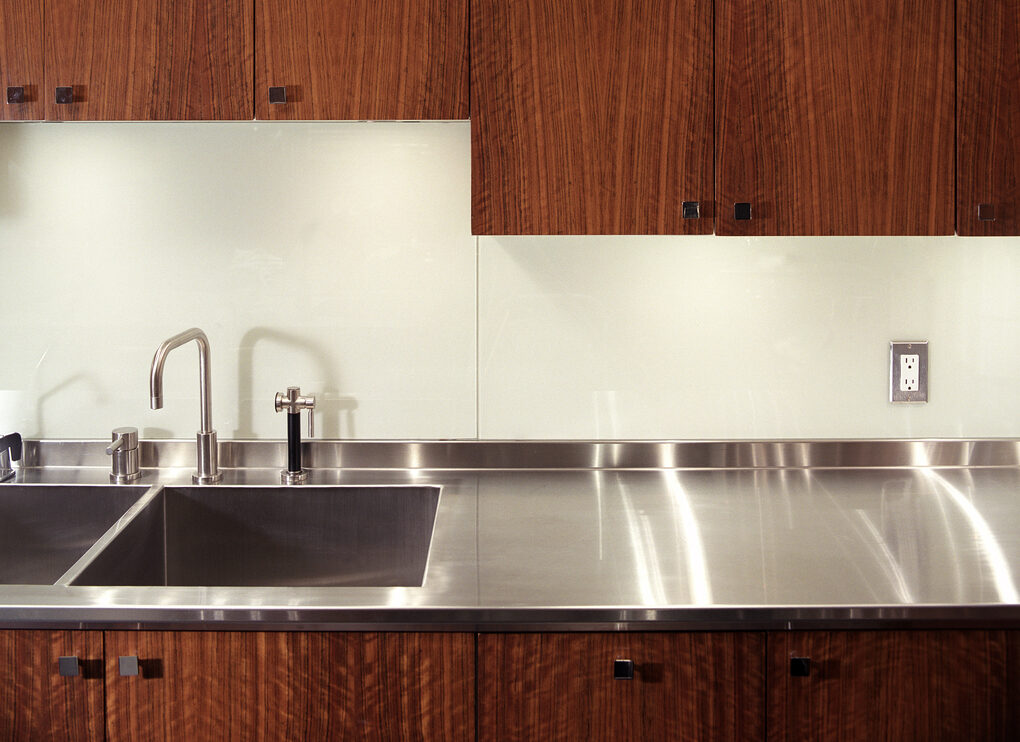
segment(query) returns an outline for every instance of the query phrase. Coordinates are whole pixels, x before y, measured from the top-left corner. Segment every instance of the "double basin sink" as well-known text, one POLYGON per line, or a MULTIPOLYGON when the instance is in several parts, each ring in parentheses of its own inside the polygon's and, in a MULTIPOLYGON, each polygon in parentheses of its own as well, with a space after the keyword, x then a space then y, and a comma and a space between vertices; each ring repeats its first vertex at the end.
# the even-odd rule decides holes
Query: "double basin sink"
POLYGON ((422 586, 440 497, 439 486, 301 486, 297 487, 69 485, 0 484, 0 584, 91 586, 222 586, 355 587, 422 586))

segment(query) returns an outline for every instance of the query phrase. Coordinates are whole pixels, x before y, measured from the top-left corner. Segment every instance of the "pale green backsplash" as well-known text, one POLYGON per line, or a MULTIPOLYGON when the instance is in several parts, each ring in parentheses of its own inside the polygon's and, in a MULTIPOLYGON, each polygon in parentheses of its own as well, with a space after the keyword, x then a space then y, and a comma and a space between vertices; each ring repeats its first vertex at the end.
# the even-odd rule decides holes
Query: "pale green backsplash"
POLYGON ((17 430, 27 437, 102 438, 115 426, 136 425, 145 437, 192 437, 198 426, 197 352, 180 348, 167 360, 165 409, 148 410, 148 372, 153 351, 169 335, 197 324, 212 344, 213 420, 221 438, 282 438, 286 427, 272 405, 274 393, 294 384, 319 397, 319 429, 328 438, 835 438, 1020 436, 1020 239, 898 238, 473 238, 470 234, 470 144, 468 123, 178 124, 0 124, 0 305, 5 329, 0 347, 0 432, 17 430), (888 340, 923 339, 931 342, 930 404, 894 407, 887 402, 888 340))

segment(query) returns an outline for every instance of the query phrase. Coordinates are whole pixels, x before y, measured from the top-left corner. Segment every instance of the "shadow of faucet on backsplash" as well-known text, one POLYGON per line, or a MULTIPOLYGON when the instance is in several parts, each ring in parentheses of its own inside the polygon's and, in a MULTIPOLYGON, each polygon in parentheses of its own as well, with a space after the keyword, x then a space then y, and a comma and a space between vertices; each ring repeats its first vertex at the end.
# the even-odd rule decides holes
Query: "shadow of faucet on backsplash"
POLYGON ((355 437, 354 412, 357 408, 357 399, 348 395, 340 395, 338 391, 339 382, 332 370, 335 366, 329 352, 317 344, 285 332, 263 327, 256 327, 249 330, 243 335, 238 350, 238 423, 232 435, 236 439, 256 437, 252 413, 255 404, 264 403, 270 409, 277 389, 260 390, 260 395, 253 394, 254 362, 255 346, 264 340, 273 342, 290 350, 297 350, 313 360, 318 368, 318 375, 322 382, 322 388, 312 389, 313 379, 282 379, 279 384, 281 389, 293 384, 305 387, 316 396, 316 425, 318 437, 326 439, 340 438, 342 428, 346 430, 346 437, 355 437))
MULTIPOLYGON (((35 433, 25 437, 34 438, 43 438, 46 434, 45 418, 44 409, 48 400, 65 390, 81 383, 91 387, 95 393, 92 399, 97 406, 107 402, 104 388, 97 377, 89 374, 79 373, 67 378, 36 397, 35 426, 35 433)), ((79 392, 75 406, 79 408, 83 406, 80 402, 81 396, 79 392)))

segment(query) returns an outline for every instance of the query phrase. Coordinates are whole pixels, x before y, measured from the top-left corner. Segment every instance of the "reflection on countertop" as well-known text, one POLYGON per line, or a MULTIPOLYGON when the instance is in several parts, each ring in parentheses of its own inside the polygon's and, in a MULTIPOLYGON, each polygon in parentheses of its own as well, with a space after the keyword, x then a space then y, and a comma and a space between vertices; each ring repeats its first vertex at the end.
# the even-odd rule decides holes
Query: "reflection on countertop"
MULTIPOLYGON (((618 628, 758 628, 1020 626, 1020 467, 994 466, 905 466, 825 468, 572 468, 318 468, 310 476, 313 484, 411 484, 443 487, 428 564, 422 587, 132 587, 0 586, 0 626, 186 626, 196 628, 402 628, 468 630, 618 628)), ((101 483, 106 471, 88 467, 22 468, 19 483, 101 483)), ((275 468, 227 468, 223 485, 272 486, 279 474, 275 468)), ((147 469, 137 485, 177 485, 186 482, 190 468, 147 469)))

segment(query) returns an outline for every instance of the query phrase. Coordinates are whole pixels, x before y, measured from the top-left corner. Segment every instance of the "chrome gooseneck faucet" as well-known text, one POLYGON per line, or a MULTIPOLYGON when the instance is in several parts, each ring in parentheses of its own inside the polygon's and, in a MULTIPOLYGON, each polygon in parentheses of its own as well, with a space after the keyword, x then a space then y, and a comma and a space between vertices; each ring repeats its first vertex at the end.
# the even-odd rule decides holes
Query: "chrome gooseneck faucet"
POLYGON ((218 468, 218 448, 217 435, 211 424, 211 388, 209 359, 210 355, 209 340, 200 328, 191 328, 168 339, 159 346, 153 358, 150 375, 151 409, 161 409, 163 405, 163 368, 166 357, 172 350, 192 340, 197 342, 199 350, 200 393, 201 415, 200 428, 197 434, 197 472, 192 478, 195 484, 211 484, 221 481, 222 475, 218 468))

